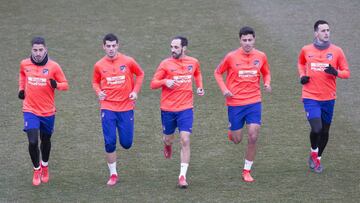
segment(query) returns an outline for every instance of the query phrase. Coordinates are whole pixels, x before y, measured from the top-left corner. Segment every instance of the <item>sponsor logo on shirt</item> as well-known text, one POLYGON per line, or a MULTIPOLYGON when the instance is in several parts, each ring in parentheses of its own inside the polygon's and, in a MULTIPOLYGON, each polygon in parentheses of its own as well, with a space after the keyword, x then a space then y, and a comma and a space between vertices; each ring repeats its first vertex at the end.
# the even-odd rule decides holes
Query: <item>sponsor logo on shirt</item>
POLYGON ((313 58, 315 56, 313 55, 308 55, 308 58, 313 58))
POLYGON ((257 72, 259 71, 255 70, 239 70, 238 75, 239 77, 246 78, 253 77, 257 77, 257 72))
POLYGON ((48 85, 46 83, 46 78, 30 77, 27 78, 28 84, 36 86, 44 86, 48 85))
POLYGON ((47 69, 43 69, 42 73, 45 75, 48 75, 49 74, 49 70, 47 69))
POLYGON ((112 85, 121 84, 125 82, 125 75, 122 75, 120 76, 106 77, 106 80, 108 85, 112 85))
POLYGON ((329 64, 325 63, 318 63, 312 62, 311 64, 310 62, 311 70, 314 71, 324 71, 329 64))
POLYGON ((172 68, 171 67, 170 72, 175 72, 177 69, 176 68, 172 68))
POLYGON ((121 71, 124 72, 126 71, 126 65, 121 65, 120 68, 121 71))
POLYGON ((331 53, 327 53, 326 57, 330 62, 333 58, 333 54, 331 53))
POLYGON ((29 68, 25 68, 26 73, 27 72, 30 72, 32 70, 29 68))
POLYGON ((173 79, 178 83, 190 83, 192 78, 192 75, 181 75, 179 76, 173 76, 173 79))

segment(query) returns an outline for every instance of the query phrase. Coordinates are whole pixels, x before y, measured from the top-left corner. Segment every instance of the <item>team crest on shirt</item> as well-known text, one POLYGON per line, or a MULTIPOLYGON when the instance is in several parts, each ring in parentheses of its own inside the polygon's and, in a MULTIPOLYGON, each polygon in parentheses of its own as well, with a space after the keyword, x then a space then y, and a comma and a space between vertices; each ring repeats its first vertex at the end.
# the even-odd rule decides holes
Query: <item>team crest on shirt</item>
POLYGON ((333 54, 331 53, 327 53, 326 57, 328 60, 332 60, 333 58, 333 54))
POLYGON ((259 67, 260 63, 261 62, 257 59, 255 59, 253 63, 253 64, 255 67, 259 67))
POLYGON ((43 69, 42 73, 45 75, 48 75, 49 74, 49 70, 47 69, 43 69))
POLYGON ((126 71, 126 66, 125 65, 121 65, 120 68, 121 71, 124 72, 126 71))
POLYGON ((192 67, 194 66, 190 65, 187 67, 188 71, 190 71, 194 68, 192 67))

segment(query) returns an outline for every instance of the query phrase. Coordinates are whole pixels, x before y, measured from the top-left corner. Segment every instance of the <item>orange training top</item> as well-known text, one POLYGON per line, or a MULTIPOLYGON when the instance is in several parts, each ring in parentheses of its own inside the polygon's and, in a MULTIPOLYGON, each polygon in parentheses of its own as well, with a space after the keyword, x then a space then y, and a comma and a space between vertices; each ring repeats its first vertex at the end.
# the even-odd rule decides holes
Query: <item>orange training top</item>
POLYGON ((129 96, 131 92, 139 93, 144 77, 144 73, 142 69, 133 58, 120 53, 118 53, 116 57, 112 59, 106 56, 101 59, 94 65, 93 80, 93 88, 98 96, 100 91, 104 91, 106 95, 105 99, 100 102, 100 108, 115 111, 124 111, 133 110, 135 106, 135 101, 130 99, 129 96), (136 82, 135 84, 134 77, 136 75, 136 82))
POLYGON ((264 84, 266 85, 270 85, 271 78, 269 66, 266 55, 262 52, 258 50, 254 49, 247 54, 241 47, 227 54, 222 61, 218 66, 214 73, 215 78, 223 94, 225 90, 229 90, 233 95, 232 97, 226 97, 226 104, 229 106, 239 106, 256 103, 261 101, 260 80, 260 74, 262 75, 264 84), (225 72, 227 72, 226 78, 226 82, 225 84, 222 75, 225 72))
POLYGON ((317 49, 312 43, 303 47, 300 52, 298 59, 298 70, 300 77, 305 76, 310 76, 309 83, 302 86, 302 98, 305 98, 323 101, 336 99, 336 76, 323 72, 330 63, 338 72, 338 77, 344 79, 350 78, 350 73, 345 55, 340 47, 331 44, 329 48, 322 50, 317 49))
POLYGON ((38 116, 51 116, 55 114, 56 110, 54 98, 54 88, 52 88, 50 83, 50 79, 53 79, 57 81, 57 90, 68 90, 68 83, 64 74, 60 66, 54 61, 48 58, 48 62, 43 66, 38 66, 32 63, 30 57, 21 61, 20 65, 19 80, 19 91, 24 89, 25 93, 25 98, 23 101, 23 112, 29 112, 34 114, 38 116))
POLYGON ((150 86, 152 89, 156 89, 162 87, 162 90, 160 106, 161 110, 168 111, 181 111, 186 109, 193 108, 193 99, 192 80, 194 76, 197 88, 203 88, 202 78, 199 61, 191 56, 185 56, 179 59, 175 59, 171 57, 166 59, 161 62, 156 71, 152 79, 150 86), (165 85, 167 79, 175 80, 177 85, 175 85, 171 88, 169 88, 165 85))

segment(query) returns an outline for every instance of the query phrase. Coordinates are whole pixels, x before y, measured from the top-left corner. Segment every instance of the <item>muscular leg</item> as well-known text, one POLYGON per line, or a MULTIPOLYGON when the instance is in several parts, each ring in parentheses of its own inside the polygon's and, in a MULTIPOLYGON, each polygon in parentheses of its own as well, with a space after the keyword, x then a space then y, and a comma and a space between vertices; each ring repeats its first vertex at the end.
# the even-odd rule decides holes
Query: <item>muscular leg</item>
POLYGON ((40 146, 42 158, 43 163, 44 162, 48 162, 50 154, 51 147, 51 143, 50 138, 51 138, 51 134, 43 133, 45 132, 40 132, 40 138, 41 142, 40 146))
POLYGON ((189 163, 190 159, 190 132, 182 131, 180 133, 180 138, 181 150, 180 155, 181 163, 189 163))
POLYGON ((255 157, 256 153, 256 145, 257 139, 259 134, 260 126, 259 124, 249 124, 248 126, 247 124, 248 134, 248 143, 246 152, 245 157, 245 159, 249 161, 253 161, 255 157))
POLYGON ((170 135, 165 135, 163 136, 163 140, 164 144, 170 146, 168 145, 172 145, 175 138, 174 134, 170 135))
POLYGON ((311 148, 314 149, 318 148, 319 146, 319 142, 321 134, 322 124, 321 118, 315 118, 310 120, 309 119, 309 123, 311 127, 310 138, 311 148))
POLYGON ((181 167, 180 165, 179 183, 177 183, 181 186, 186 187, 187 185, 186 181, 180 179, 182 176, 186 178, 186 175, 190 160, 190 134, 192 133, 185 131, 180 131, 180 142, 181 148, 180 155, 180 159, 181 167), (185 181, 186 182, 181 182, 181 181, 185 181))
POLYGON ((37 129, 30 129, 26 131, 28 138, 29 144, 28 148, 29 152, 34 168, 39 168, 40 166, 39 157, 40 157, 39 153, 38 140, 38 136, 39 130, 37 129))
POLYGON ((330 124, 325 124, 324 122, 323 127, 321 131, 321 134, 319 144, 319 150, 318 155, 320 158, 328 142, 329 136, 329 134, 330 124))
POLYGON ((231 131, 232 139, 232 141, 236 144, 237 144, 241 143, 243 135, 242 133, 242 129, 238 129, 240 130, 231 131))
MULTIPOLYGON (((110 176, 114 175, 114 173, 117 177, 116 162, 117 157, 116 154, 116 142, 117 138, 116 131, 116 124, 117 122, 115 113, 111 111, 106 110, 102 110, 102 127, 104 139, 106 155, 106 159, 110 174, 110 176)), ((117 179, 113 180, 110 178, 107 184, 112 185, 116 184, 117 179)))

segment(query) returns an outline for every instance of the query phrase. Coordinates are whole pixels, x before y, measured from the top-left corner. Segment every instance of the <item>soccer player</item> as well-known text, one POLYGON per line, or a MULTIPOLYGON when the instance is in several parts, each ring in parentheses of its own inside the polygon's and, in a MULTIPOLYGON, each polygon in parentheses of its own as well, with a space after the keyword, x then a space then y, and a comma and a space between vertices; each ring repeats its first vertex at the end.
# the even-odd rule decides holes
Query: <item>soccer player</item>
POLYGON ((310 135, 311 150, 308 162, 310 169, 317 173, 321 173, 323 171, 323 167, 320 162, 322 154, 325 148, 329 138, 329 131, 333 115, 336 96, 336 78, 346 79, 350 77, 350 73, 347 61, 342 49, 330 42, 330 31, 329 24, 323 20, 318 20, 314 25, 314 33, 315 37, 314 42, 303 47, 300 52, 298 59, 298 70, 300 77, 300 82, 302 85, 302 98, 307 118, 311 128, 310 135))
POLYGON ((48 164, 51 147, 51 139, 54 129, 56 108, 54 99, 55 89, 64 91, 68 89, 68 83, 64 74, 60 66, 54 61, 48 57, 48 50, 43 37, 34 37, 31 42, 32 48, 30 57, 21 61, 19 75, 19 90, 18 95, 19 99, 23 100, 23 107, 22 107, 24 122, 24 130, 27 135, 29 143, 28 148, 34 169, 32 184, 36 186, 49 181, 49 173, 48 164), (41 142, 39 151, 38 139, 39 135, 41 142), (40 160, 40 152, 41 154, 41 163, 40 160))
POLYGON ((170 45, 171 51, 171 57, 164 59, 158 67, 153 77, 150 85, 152 89, 162 88, 161 101, 160 100, 161 118, 163 129, 164 155, 166 159, 170 159, 172 155, 172 144, 175 138, 174 134, 177 127, 180 135, 181 150, 180 155, 181 162, 180 173, 178 179, 178 185, 182 188, 187 188, 188 184, 186 180, 186 175, 190 160, 190 136, 192 132, 193 118, 193 97, 192 82, 194 77, 197 88, 197 93, 199 96, 203 96, 204 92, 199 61, 196 59, 185 54, 188 43, 188 39, 182 36, 178 36, 173 38, 170 45))
POLYGON ((255 31, 250 27, 245 26, 240 29, 239 35, 241 47, 227 54, 218 66, 214 73, 215 78, 226 100, 226 104, 228 107, 229 131, 229 139, 238 145, 241 141, 243 136, 243 127, 246 122, 247 132, 248 130, 248 143, 245 158, 245 162, 242 177, 245 182, 253 182, 254 180, 250 173, 256 152, 256 143, 259 135, 259 131, 261 123, 261 112, 262 108, 261 103, 260 78, 262 74, 264 87, 267 92, 271 92, 271 88, 270 84, 271 78, 268 61, 266 55, 262 52, 254 48, 255 40, 255 31), (222 76, 226 71, 226 82, 225 84, 222 76))
POLYGON ((118 130, 120 144, 124 149, 128 149, 132 146, 134 131, 134 112, 135 102, 142 85, 144 77, 144 73, 142 69, 134 59, 119 52, 119 41, 116 35, 109 33, 103 39, 103 48, 106 55, 102 58, 94 65, 93 78, 93 87, 100 102, 102 128, 103 132, 107 163, 110 173, 110 177, 107 183, 108 186, 112 186, 116 184, 118 180, 118 175, 116 167, 116 148, 117 132, 118 130))

